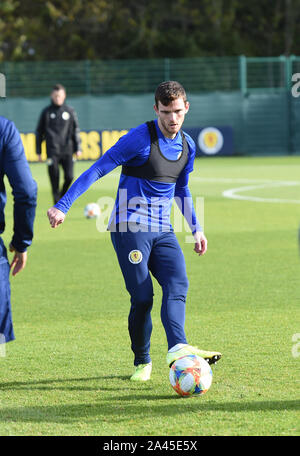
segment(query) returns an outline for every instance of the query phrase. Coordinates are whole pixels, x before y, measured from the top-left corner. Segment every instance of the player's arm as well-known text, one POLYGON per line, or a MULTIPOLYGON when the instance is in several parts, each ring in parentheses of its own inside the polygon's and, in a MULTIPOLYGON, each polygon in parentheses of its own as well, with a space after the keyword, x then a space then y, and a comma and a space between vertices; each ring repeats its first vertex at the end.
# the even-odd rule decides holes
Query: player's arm
POLYGON ((177 204, 183 215, 187 221, 191 230, 195 240, 195 244, 194 249, 197 254, 202 255, 206 252, 207 248, 207 240, 205 236, 202 228, 197 218, 195 210, 191 193, 188 186, 189 175, 187 172, 183 172, 179 177, 176 184, 175 191, 175 200, 177 204))
POLYGON ((89 189, 92 184, 102 177, 110 172, 117 167, 117 163, 113 159, 108 150, 103 156, 88 169, 79 176, 71 186, 64 196, 51 208, 47 212, 48 217, 51 227, 54 228, 63 223, 66 215, 72 205, 76 199, 89 189))
POLYGON ((33 236, 33 224, 35 216, 37 190, 37 186, 32 177, 31 173, 24 151, 21 139, 18 131, 12 121, 8 126, 6 132, 7 136, 6 138, 4 158, 4 172, 7 176, 13 190, 14 202, 14 233, 9 248, 10 252, 14 252, 14 257, 11 264, 11 268, 14 276, 25 267, 27 259, 27 247, 31 244, 33 236))
POLYGON ((110 172, 118 166, 123 165, 138 155, 139 149, 143 147, 139 142, 139 137, 136 136, 135 132, 130 132, 125 135, 102 156, 74 182, 65 194, 54 207, 50 208, 47 213, 51 227, 55 228, 59 225, 64 222, 67 213, 76 199, 89 189, 92 184, 110 172))

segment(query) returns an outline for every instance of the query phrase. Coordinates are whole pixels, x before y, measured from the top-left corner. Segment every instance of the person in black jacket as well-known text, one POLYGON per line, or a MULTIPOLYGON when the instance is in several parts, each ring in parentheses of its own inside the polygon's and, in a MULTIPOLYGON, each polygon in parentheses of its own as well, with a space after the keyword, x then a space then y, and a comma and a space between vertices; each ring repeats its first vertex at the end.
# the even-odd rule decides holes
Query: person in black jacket
POLYGON ((55 203, 65 194, 71 184, 74 177, 74 167, 73 154, 76 154, 77 157, 81 155, 81 145, 77 115, 73 108, 65 104, 66 94, 66 89, 60 84, 56 84, 53 88, 51 94, 51 104, 44 109, 40 116, 36 131, 36 152, 41 162, 41 144, 44 138, 46 140, 46 144, 48 169, 54 202, 55 203), (59 189, 59 165, 62 166, 64 174, 64 182, 61 191, 59 189))

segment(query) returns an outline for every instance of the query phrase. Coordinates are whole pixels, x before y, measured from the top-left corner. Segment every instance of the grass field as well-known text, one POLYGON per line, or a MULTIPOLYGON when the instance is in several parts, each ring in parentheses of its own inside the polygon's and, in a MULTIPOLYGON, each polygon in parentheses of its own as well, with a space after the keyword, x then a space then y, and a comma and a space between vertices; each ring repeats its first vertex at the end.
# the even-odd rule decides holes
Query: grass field
MULTIPOLYGON (((222 351, 224 357, 213 369, 214 376, 211 390, 202 397, 182 399, 171 389, 165 357, 167 349, 165 335, 160 319, 161 292, 156 282, 151 355, 153 362, 152 380, 142 385, 129 383, 133 361, 127 329, 129 301, 108 232, 97 232, 95 221, 83 218, 84 205, 106 195, 114 197, 118 180, 117 172, 107 176, 75 202, 63 225, 56 230, 51 230, 45 213, 52 203, 46 167, 42 164, 32 164, 32 172, 38 184, 39 190, 34 242, 29 251, 28 265, 22 273, 11 279, 13 312, 16 340, 6 346, 6 356, 0 357, 0 435, 85 435, 114 436, 299 435, 299 377, 300 359, 293 335, 300 333, 300 263, 297 244, 297 232, 300 221, 300 157, 278 157, 274 158, 225 158, 197 159, 190 183, 193 196, 204 196, 205 232, 208 239, 208 253, 202 258, 193 253, 193 245, 185 242, 186 233, 177 233, 185 255, 190 284, 187 306, 186 329, 189 342, 205 349, 222 351), (259 200, 225 198, 221 193, 236 188, 230 194, 259 200)), ((12 228, 11 201, 10 197, 6 208, 7 228, 3 238, 8 245, 12 228)), ((90 163, 76 163, 76 175, 80 174, 90 163)))

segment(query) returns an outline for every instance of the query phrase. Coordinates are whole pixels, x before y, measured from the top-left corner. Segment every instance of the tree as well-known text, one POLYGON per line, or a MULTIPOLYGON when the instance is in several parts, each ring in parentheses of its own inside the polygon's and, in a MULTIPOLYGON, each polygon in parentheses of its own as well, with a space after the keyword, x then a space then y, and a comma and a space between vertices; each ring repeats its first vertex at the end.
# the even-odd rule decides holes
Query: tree
POLYGON ((300 43, 295 39, 300 31, 300 0, 254 0, 250 2, 234 0, 141 0, 48 0, 5 0, 0 3, 0 61, 33 60, 63 60, 110 59, 212 56, 231 56, 243 54, 250 56, 268 56, 294 53, 300 55, 300 43))

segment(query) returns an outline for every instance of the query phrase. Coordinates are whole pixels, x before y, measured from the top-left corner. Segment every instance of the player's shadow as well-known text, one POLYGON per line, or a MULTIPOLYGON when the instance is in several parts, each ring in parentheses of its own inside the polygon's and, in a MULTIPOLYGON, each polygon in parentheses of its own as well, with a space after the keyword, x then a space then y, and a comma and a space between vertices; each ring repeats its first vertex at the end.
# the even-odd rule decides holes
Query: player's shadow
MULTIPOLYGON (((65 404, 50 406, 41 406, 7 407, 1 409, 0 414, 0 422, 36 422, 61 423, 74 423, 95 418, 98 424, 101 419, 106 422, 115 423, 125 422, 134 418, 147 420, 148 415, 151 420, 155 417, 177 416, 182 410, 183 414, 185 407, 181 408, 178 404, 182 401, 187 402, 179 398, 174 400, 174 403, 170 405, 170 396, 168 396, 169 403, 164 405, 154 403, 163 398, 153 395, 153 403, 150 408, 148 403, 143 406, 138 403, 132 404, 127 404, 122 408, 119 401, 115 403, 111 398, 108 402, 95 403, 65 404)), ((190 403, 188 409, 189 413, 194 412, 200 415, 204 413, 213 411, 222 412, 276 411, 295 410, 300 410, 300 401, 253 401, 241 403, 239 402, 215 403, 208 402, 200 404, 196 399, 194 404, 190 403)), ((149 400, 150 396, 146 398, 149 400)))
POLYGON ((134 418, 143 419, 158 417, 171 417, 185 412, 201 414, 209 412, 244 412, 300 410, 300 400, 264 401, 265 400, 250 401, 246 399, 227 402, 219 402, 212 399, 206 400, 198 397, 190 398, 181 398, 172 391, 162 394, 157 394, 155 390, 155 384, 148 383, 144 384, 137 384, 128 381, 129 376, 107 375, 103 376, 57 379, 57 378, 19 382, 0 382, 0 391, 18 390, 31 392, 40 391, 70 391, 99 392, 99 399, 95 401, 94 394, 92 399, 79 404, 60 403, 59 405, 41 405, 6 407, 0 408, 0 422, 32 422, 75 423, 85 419, 101 421, 106 421, 108 417, 111 423, 125 422, 134 418), (101 391, 111 391, 116 394, 101 394, 101 391), (123 389, 123 394, 116 393, 123 389), (121 415, 117 410, 122 410, 121 415), (86 384, 91 381, 91 385, 86 384))
POLYGON ((103 397, 96 402, 94 401, 75 404, 43 405, 7 407, 1 409, 0 414, 0 422, 11 422, 56 423, 63 424, 80 422, 87 419, 90 423, 94 417, 98 425, 101 421, 119 424, 121 422, 126 422, 133 419, 151 420, 156 416, 161 419, 163 417, 172 417, 183 413, 195 413, 200 417, 208 412, 240 412, 277 411, 300 410, 300 400, 274 401, 241 401, 223 402, 211 401, 201 402, 201 398, 190 398, 184 399, 171 393, 167 395, 158 395, 154 392, 146 394, 140 389, 138 393, 125 396, 103 397))
POLYGON ((40 390, 49 391, 53 390, 72 391, 96 391, 100 390, 109 391, 116 391, 116 386, 108 387, 102 383, 107 380, 116 381, 126 381, 126 389, 135 388, 135 384, 128 382, 130 376, 116 375, 107 375, 105 376, 70 378, 59 379, 55 378, 49 379, 26 381, 22 382, 18 381, 12 382, 0 382, 0 390, 40 390), (91 386, 86 386, 85 382, 99 382, 91 386), (65 385, 68 383, 77 383, 74 385, 65 385))

